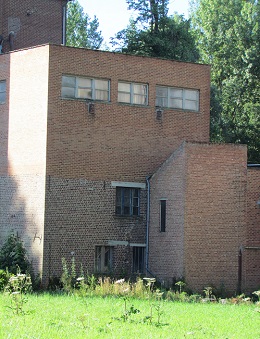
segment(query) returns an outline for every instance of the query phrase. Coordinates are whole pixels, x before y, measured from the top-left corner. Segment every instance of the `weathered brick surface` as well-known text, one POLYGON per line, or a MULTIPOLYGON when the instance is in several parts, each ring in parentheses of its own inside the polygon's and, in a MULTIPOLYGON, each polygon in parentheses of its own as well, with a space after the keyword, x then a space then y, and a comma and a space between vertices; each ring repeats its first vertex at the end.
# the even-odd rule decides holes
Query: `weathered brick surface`
POLYGON ((243 249, 242 286, 251 290, 259 280, 259 252, 244 249, 249 246, 259 246, 257 235, 258 228, 254 222, 259 216, 259 209, 253 207, 260 187, 254 184, 260 180, 256 170, 246 170, 246 147, 235 145, 209 145, 209 66, 50 45, 45 45, 0 56, 0 80, 7 79, 7 102, 0 106, 1 139, 0 152, 0 200, 1 208, 0 225, 1 243, 9 230, 18 231, 25 242, 30 254, 38 258, 34 263, 40 270, 43 261, 43 278, 46 283, 50 277, 61 275, 61 257, 70 258, 72 252, 77 263, 81 263, 91 273, 94 268, 95 245, 106 245, 113 241, 126 241, 125 245, 114 246, 114 272, 131 271, 132 244, 146 244, 146 213, 147 193, 145 188, 141 190, 141 216, 137 218, 120 218, 115 216, 115 187, 111 187, 111 181, 121 181, 145 183, 146 177, 154 173, 151 182, 151 222, 149 236, 149 268, 168 284, 175 278, 184 277, 191 288, 201 291, 206 285, 224 286, 228 291, 235 292, 238 282, 238 252, 243 249), (95 102, 95 114, 89 114, 84 100, 61 99, 61 82, 62 74, 110 79, 111 85, 111 101, 107 103, 95 102), (155 86, 161 85, 200 89, 200 112, 169 109, 164 110, 162 120, 156 119, 155 106, 155 86), (117 103, 117 85, 119 80, 145 83, 149 84, 149 105, 145 107, 117 103), (166 230, 164 234, 159 232, 159 202, 160 198, 167 198, 167 215, 166 230), (246 229, 246 212, 249 217, 246 229))
POLYGON ((47 115, 48 75, 48 46, 44 46, 38 49, 25 50, 18 53, 13 53, 0 56, 0 62, 1 68, 0 79, 7 79, 7 102, 0 106, 0 115, 3 122, 0 126, 1 130, 1 143, 0 164, 1 182, 0 199, 1 203, 0 224, 1 245, 10 232, 17 232, 26 245, 30 257, 38 271, 42 271, 45 196, 47 115))
POLYGON ((188 284, 192 289, 201 290, 206 286, 214 286, 218 288, 223 288, 230 292, 235 293, 238 285, 238 258, 239 250, 246 240, 245 228, 246 224, 246 168, 247 150, 245 146, 239 145, 211 145, 187 144, 186 187, 185 212, 185 274, 188 284))
POLYGON ((224 288, 229 292, 235 292, 238 284, 238 257, 239 249, 245 244, 246 236, 245 232, 246 218, 246 147, 242 146, 186 143, 169 158, 151 179, 151 212, 150 235, 150 269, 163 280, 171 281, 175 278, 184 277, 190 289, 202 291, 205 286, 214 286, 218 288, 224 288), (159 198, 167 198, 167 210, 166 233, 160 233, 159 226, 159 198))
POLYGON ((13 0, 1 0, 0 5, 0 34, 5 38, 3 51, 6 52, 10 50, 9 39, 10 30, 14 32, 14 49, 19 49, 41 44, 46 43, 53 43, 62 44, 62 24, 63 8, 67 2, 66 0, 25 0, 21 1, 13 0))
POLYGON ((172 284, 174 280, 178 280, 184 277, 184 230, 185 186, 185 144, 182 144, 179 149, 175 151, 172 155, 156 172, 152 177, 150 181, 150 195, 151 199, 150 204, 149 247, 149 270, 157 276, 168 286, 172 284), (167 199, 166 204, 166 228, 165 232, 160 232, 160 199, 167 199))
POLYGON ((184 140, 209 142, 209 84, 210 70, 209 66, 143 57, 80 49, 58 46, 50 46, 49 110, 48 121, 48 131, 47 174, 68 177, 83 177, 96 180, 101 179, 140 181, 144 182, 146 175, 153 173, 158 167, 180 144, 184 140), (105 78, 111 80, 111 103, 95 103, 95 114, 88 114, 85 100, 73 100, 61 99, 61 80, 62 74, 71 74, 97 78, 105 78), (155 105, 155 84, 200 89, 200 112, 169 109, 164 109, 162 122, 156 120, 155 105), (118 80, 148 83, 149 87, 149 103, 148 107, 121 104, 117 103, 118 80))
POLYGON ((259 203, 260 199, 260 167, 248 167, 247 175, 248 179, 247 184, 247 237, 246 244, 245 248, 243 252, 243 259, 246 263, 245 282, 246 289, 249 291, 255 290, 259 290, 260 286, 260 207, 259 203))
MULTIPOLYGON (((61 258, 63 257, 69 260, 72 252, 77 263, 81 263, 87 272, 93 272, 94 266, 94 262, 95 246, 104 245, 109 245, 109 241, 124 241, 130 244, 145 244, 146 216, 146 190, 142 188, 140 198, 141 204, 139 217, 133 217, 123 218, 115 215, 115 210, 116 188, 111 186, 111 182, 101 181, 92 181, 84 179, 67 179, 47 176, 46 191, 46 210, 44 248, 44 278, 47 282, 50 277, 61 275, 61 258)), ((124 271, 128 271, 132 264, 131 249, 127 246, 115 246, 113 268, 114 273, 119 273, 124 271)))

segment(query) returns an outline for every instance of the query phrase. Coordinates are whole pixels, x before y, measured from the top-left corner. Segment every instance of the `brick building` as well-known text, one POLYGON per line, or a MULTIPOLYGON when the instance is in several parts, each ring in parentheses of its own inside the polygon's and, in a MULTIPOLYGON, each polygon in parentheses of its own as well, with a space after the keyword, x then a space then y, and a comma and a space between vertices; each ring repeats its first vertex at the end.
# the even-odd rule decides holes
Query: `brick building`
MULTIPOLYGON (((184 278, 192 290, 200 291, 207 285, 213 285, 233 293, 241 288, 248 292, 260 287, 260 250, 259 165, 247 167, 246 145, 215 145, 209 143, 210 66, 204 65, 74 48, 57 45, 64 41, 64 29, 65 1, 38 1, 34 0, 19 8, 10 16, 20 23, 20 29, 11 41, 15 51, 9 52, 11 44, 3 45, 4 54, 0 56, 0 233, 0 245, 11 232, 18 232, 24 242, 36 270, 41 272, 44 285, 50 278, 61 275, 61 258, 75 258, 77 265, 81 263, 88 272, 115 274, 152 274, 169 286, 176 279, 184 278), (34 24, 44 28, 27 32, 26 24, 31 29, 34 24), (45 31, 46 15, 50 14, 50 23, 45 31), (36 12, 41 21, 32 19, 36 12), (29 47, 35 44, 42 46, 29 47)), ((0 4, 5 10, 0 22, 4 37, 9 36, 8 15, 10 9, 3 0, 0 4)))

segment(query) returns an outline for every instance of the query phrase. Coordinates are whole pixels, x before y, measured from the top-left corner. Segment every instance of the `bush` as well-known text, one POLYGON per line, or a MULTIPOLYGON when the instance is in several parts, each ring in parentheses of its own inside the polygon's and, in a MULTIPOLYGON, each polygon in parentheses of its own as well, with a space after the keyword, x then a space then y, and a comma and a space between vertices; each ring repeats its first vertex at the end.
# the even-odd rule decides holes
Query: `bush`
POLYGON ((22 242, 18 235, 11 234, 7 239, 2 247, 0 251, 0 269, 6 270, 7 268, 10 273, 14 274, 18 273, 17 272, 18 267, 19 269, 22 273, 26 273, 30 268, 30 264, 28 260, 26 255, 26 251, 22 242))

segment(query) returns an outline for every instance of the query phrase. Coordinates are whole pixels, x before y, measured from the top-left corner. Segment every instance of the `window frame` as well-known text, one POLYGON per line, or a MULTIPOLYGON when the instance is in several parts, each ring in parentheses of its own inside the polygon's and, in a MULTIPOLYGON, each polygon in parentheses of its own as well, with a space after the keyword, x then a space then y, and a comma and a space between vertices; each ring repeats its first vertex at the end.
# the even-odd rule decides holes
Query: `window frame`
POLYGON ((126 81, 118 81, 118 102, 122 104, 127 104, 144 106, 148 106, 148 94, 149 88, 147 83, 128 82, 126 81), (146 90, 146 92, 143 96, 143 94, 140 94, 134 91, 134 86, 144 86, 146 90), (119 95, 121 94, 126 94, 130 95, 130 100, 128 101, 122 101, 119 99, 119 95), (126 84, 130 86, 130 91, 127 91, 119 90, 119 85, 122 84, 126 84), (144 102, 145 103, 135 103, 135 98, 140 98, 140 97, 145 99, 144 102))
POLYGON ((96 247, 95 245, 95 272, 100 273, 107 273, 112 271, 113 269, 113 263, 114 251, 114 247, 112 246, 97 245, 96 247), (107 259, 106 256, 107 252, 109 256, 108 261, 109 261, 107 265, 106 263, 107 259))
POLYGON ((138 187, 134 187, 116 186, 116 195, 115 214, 116 216, 127 217, 139 217, 140 215, 140 188, 138 187), (129 192, 129 204, 125 203, 126 196, 126 192, 129 192), (129 213, 125 213, 126 208, 129 208, 129 213), (137 204, 133 202, 137 200, 137 204))
POLYGON ((76 99, 105 102, 109 102, 110 100, 110 81, 109 79, 101 78, 96 78, 80 76, 62 74, 61 93, 61 97, 64 99, 76 99), (89 97, 79 96, 78 93, 80 88, 85 89, 90 89, 91 95, 91 97, 89 97), (69 78, 74 79, 75 83, 75 87, 69 86, 63 86, 63 79, 65 78, 69 78), (107 90, 104 90, 97 88, 96 83, 98 81, 102 81, 107 82, 107 90), (72 96, 67 95, 63 95, 63 88, 73 88, 74 90, 74 95, 72 96), (106 93, 107 93, 107 99, 97 99, 97 92, 99 91, 106 93), (90 86, 83 86, 79 85, 80 79, 86 80, 90 80, 90 86))
POLYGON ((0 104, 5 104, 6 102, 6 91, 7 93, 6 88, 6 80, 0 80, 0 84, 3 84, 3 90, 1 90, 1 85, 0 88, 0 104), (1 98, 2 95, 3 101, 1 98))
POLYGON ((159 107, 163 107, 173 109, 179 109, 188 111, 199 112, 200 106, 200 92, 198 89, 184 88, 172 87, 166 86, 156 85, 156 106, 159 107), (163 88, 167 90, 167 92, 166 96, 158 96, 157 93, 157 89, 159 88, 163 88), (181 100, 182 102, 182 107, 175 106, 171 104, 171 100, 181 100), (196 95, 196 99, 192 100, 187 97, 187 92, 194 92, 196 95), (181 91, 183 95, 179 96, 173 96, 171 93, 172 90, 181 91), (187 104, 188 102, 192 102, 196 104, 196 109, 187 108, 187 104), (164 100, 167 101, 167 105, 160 105, 159 98, 162 102, 164 98, 164 100))

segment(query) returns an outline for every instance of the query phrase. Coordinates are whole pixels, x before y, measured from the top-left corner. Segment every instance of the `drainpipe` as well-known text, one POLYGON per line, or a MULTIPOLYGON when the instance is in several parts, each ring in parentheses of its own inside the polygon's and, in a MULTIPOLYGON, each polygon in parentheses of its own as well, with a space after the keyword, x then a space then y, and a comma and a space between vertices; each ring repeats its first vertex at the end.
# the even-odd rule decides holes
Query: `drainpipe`
POLYGON ((150 183, 151 175, 146 177, 147 191, 147 201, 146 220, 146 247, 145 266, 145 270, 153 276, 149 269, 149 263, 148 265, 149 259, 149 235, 150 217, 150 183))
POLYGON ((147 214, 146 231, 146 272, 150 273, 148 268, 149 254, 149 233, 150 215, 150 180, 151 176, 147 176, 146 178, 147 188, 147 214))

